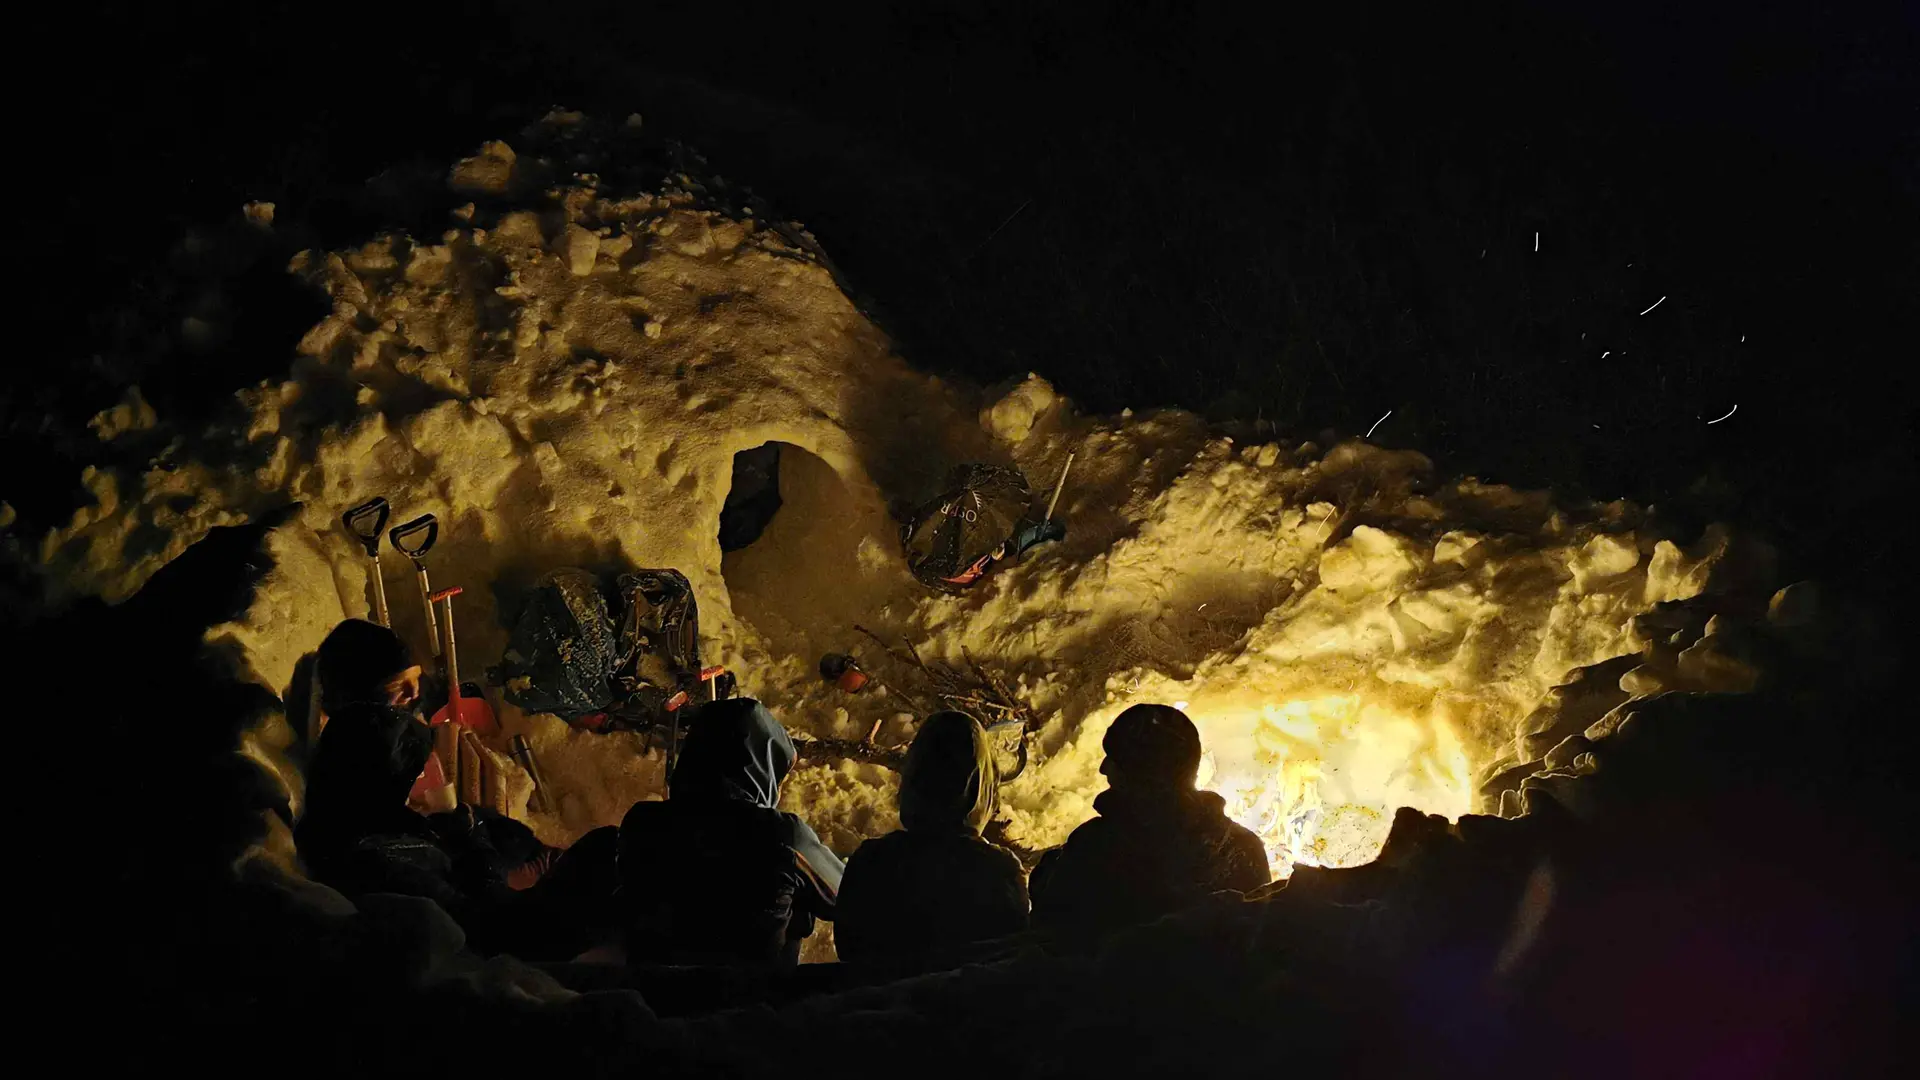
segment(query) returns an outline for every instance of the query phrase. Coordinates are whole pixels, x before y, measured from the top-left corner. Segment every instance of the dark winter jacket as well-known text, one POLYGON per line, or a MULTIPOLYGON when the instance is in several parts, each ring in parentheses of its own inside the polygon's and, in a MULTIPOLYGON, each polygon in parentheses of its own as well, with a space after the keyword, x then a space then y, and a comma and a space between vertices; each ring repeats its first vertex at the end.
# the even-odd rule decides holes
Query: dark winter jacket
POLYGON ((1028 904, 1024 869, 1012 854, 980 838, 994 806, 995 771, 984 731, 969 715, 944 711, 926 719, 903 763, 900 796, 902 830, 863 843, 850 859, 840 893, 835 933, 839 956, 844 961, 902 971, 924 971, 957 964, 982 953, 981 945, 1026 929, 1028 904))
POLYGON ((449 813, 424 816, 406 806, 408 792, 432 751, 432 732, 407 711, 377 704, 355 704, 329 719, 309 766, 306 809, 294 833, 301 856, 311 875, 351 896, 385 891, 436 900, 466 931, 472 944, 482 951, 519 950, 523 914, 537 908, 579 919, 562 897, 584 881, 603 894, 611 891, 612 838, 570 860, 559 856, 554 871, 562 886, 536 888, 538 899, 516 894, 507 878, 529 862, 555 863, 557 858, 524 824, 490 811, 462 806, 449 813), (586 864, 596 858, 610 868, 596 875, 586 864))
POLYGON ((432 752, 432 732, 406 711, 375 703, 354 703, 332 715, 314 751, 307 773, 306 807, 295 833, 303 859, 323 881, 328 870, 365 838, 386 835, 408 835, 430 840, 438 834, 426 818, 406 807, 408 793, 432 752))
POLYGON ((693 716, 670 782, 670 798, 663 802, 641 802, 630 809, 619 829, 620 906, 627 923, 628 960, 644 964, 713 964, 780 965, 797 961, 799 942, 811 933, 816 918, 831 919, 844 865, 800 819, 777 809, 779 786, 795 760, 795 749, 783 728, 764 707, 748 698, 703 705, 693 716))
POLYGON ((1135 788, 1110 788, 1094 800, 1098 816, 1075 829, 1064 845, 1048 852, 1035 868, 1031 885, 1035 926, 1065 940, 1090 940, 1180 910, 1223 890, 1244 892, 1269 883, 1270 874, 1264 846, 1254 833, 1225 817, 1223 798, 1212 792, 1169 786, 1148 785, 1135 788))

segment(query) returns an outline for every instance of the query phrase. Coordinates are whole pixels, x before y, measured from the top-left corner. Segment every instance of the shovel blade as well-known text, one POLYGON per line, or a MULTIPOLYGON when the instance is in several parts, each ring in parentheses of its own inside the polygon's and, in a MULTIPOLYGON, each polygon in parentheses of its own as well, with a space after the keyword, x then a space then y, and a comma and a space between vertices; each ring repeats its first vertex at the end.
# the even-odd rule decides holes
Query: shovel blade
POLYGON ((437 725, 453 722, 479 735, 494 735, 501 729, 494 712, 485 700, 477 697, 461 697, 458 701, 458 714, 453 713, 453 703, 444 706, 432 716, 430 723, 437 725))

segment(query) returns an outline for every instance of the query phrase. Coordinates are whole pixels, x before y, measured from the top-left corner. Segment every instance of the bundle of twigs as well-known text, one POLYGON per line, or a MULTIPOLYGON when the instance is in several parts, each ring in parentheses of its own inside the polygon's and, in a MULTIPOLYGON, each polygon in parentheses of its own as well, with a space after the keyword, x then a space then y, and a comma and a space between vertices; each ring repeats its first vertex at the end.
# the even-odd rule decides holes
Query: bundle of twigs
MULTIPOLYGON (((963 645, 962 652, 967 664, 965 671, 943 664, 928 664, 909 640, 904 640, 898 649, 866 627, 856 625, 854 629, 879 644, 887 655, 917 671, 944 707, 970 713, 991 728, 1009 720, 1030 728, 1033 722, 1033 711, 1017 698, 1003 680, 981 666, 963 645)), ((914 702, 912 696, 901 694, 907 701, 914 702)))
MULTIPOLYGON (((928 664, 909 640, 903 639, 901 646, 896 647, 869 629, 856 625, 854 629, 878 644, 885 654, 915 671, 942 707, 968 713, 976 718, 991 732, 1018 731, 1017 764, 1001 773, 1000 781, 1005 782, 1018 776, 1025 768, 1028 758, 1028 740, 1039 723, 1034 711, 1018 698, 1001 678, 981 665, 963 645, 962 651, 967 667, 963 670, 944 664, 928 664)), ((910 703, 924 716, 928 712, 916 699, 889 686, 889 690, 910 703)))

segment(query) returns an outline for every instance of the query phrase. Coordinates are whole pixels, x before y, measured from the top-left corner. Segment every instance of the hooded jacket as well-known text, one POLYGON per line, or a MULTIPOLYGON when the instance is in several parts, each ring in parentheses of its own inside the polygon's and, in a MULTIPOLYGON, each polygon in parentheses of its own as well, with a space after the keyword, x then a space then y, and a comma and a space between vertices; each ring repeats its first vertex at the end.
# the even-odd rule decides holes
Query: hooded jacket
POLYGON ((670 781, 670 796, 665 802, 641 802, 628 810, 619 832, 620 905, 628 924, 628 956, 640 963, 777 965, 797 961, 798 943, 811 933, 815 918, 832 919, 844 865, 797 816, 777 810, 780 785, 796 758, 794 746, 779 722, 755 700, 735 699, 704 705, 693 716, 670 781))
POLYGON ((980 837, 994 810, 996 773, 984 730, 972 717, 960 712, 940 712, 926 719, 903 762, 899 803, 903 830, 864 842, 849 861, 840 896, 835 940, 842 960, 901 972, 934 970, 985 954, 985 944, 1026 929, 1028 910, 1025 870, 1013 855, 980 837))

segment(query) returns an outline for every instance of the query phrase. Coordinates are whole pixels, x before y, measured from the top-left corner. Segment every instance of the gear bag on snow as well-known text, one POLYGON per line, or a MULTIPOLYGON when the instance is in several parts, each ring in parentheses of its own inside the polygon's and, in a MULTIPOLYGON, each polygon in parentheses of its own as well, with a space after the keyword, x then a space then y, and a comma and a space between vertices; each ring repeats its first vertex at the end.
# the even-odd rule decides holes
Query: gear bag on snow
MULTIPOLYGON (((697 606, 689 580, 676 569, 646 569, 620 575, 614 583, 617 607, 609 604, 599 578, 583 569, 565 568, 548 574, 535 588, 514 626, 505 660, 492 674, 504 686, 507 699, 526 711, 551 713, 598 730, 645 727, 663 723, 701 682, 697 606)), ((716 685, 710 696, 724 696, 716 685)))
POLYGON ((597 578, 583 569, 563 568, 545 575, 534 587, 512 629, 503 663, 490 674, 503 686, 506 699, 526 711, 567 717, 603 711, 615 701, 613 680, 620 655, 615 626, 597 578))
POLYGON ((624 613, 619 639, 621 652, 614 679, 617 699, 613 726, 638 726, 661 721, 685 699, 679 695, 693 691, 701 680, 697 607, 689 580, 677 570, 657 569, 621 575, 618 582, 624 613))
POLYGON ((951 475, 945 493, 917 510, 901 530, 902 546, 910 572, 923 583, 944 591, 960 591, 976 577, 983 563, 1008 542, 1031 505, 1031 493, 1023 474, 1012 468, 976 463, 958 466, 951 475))

